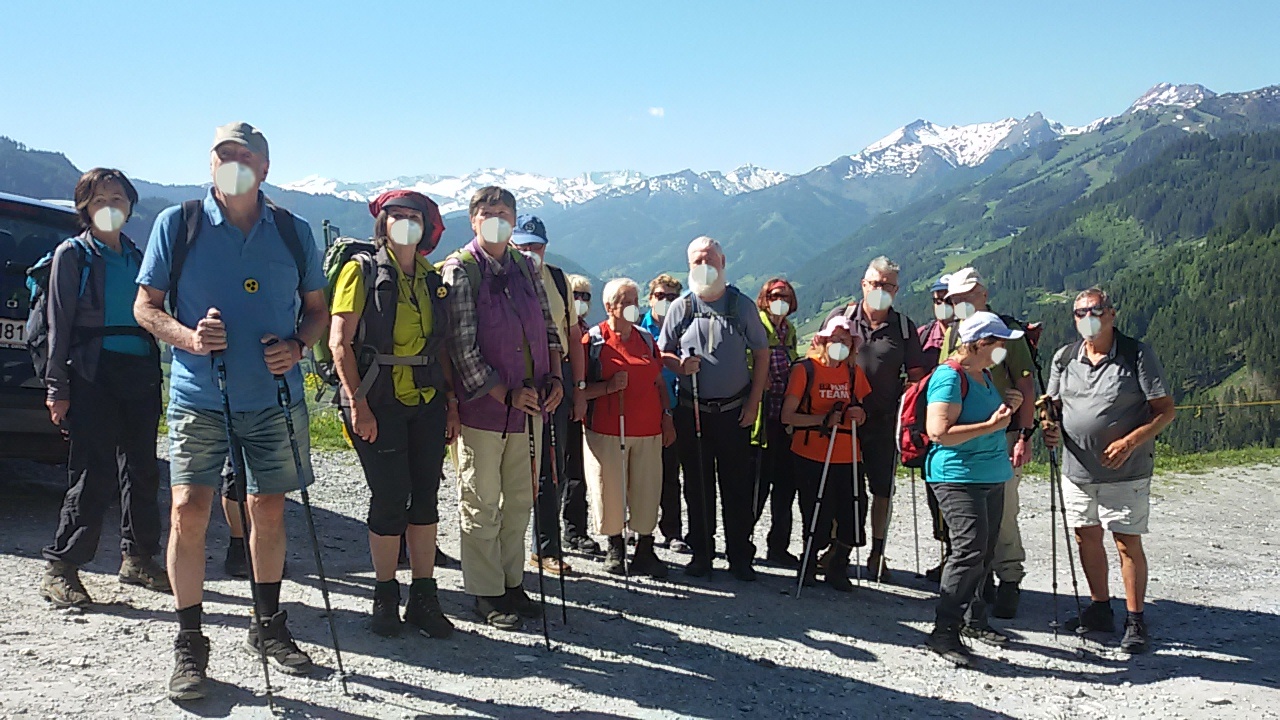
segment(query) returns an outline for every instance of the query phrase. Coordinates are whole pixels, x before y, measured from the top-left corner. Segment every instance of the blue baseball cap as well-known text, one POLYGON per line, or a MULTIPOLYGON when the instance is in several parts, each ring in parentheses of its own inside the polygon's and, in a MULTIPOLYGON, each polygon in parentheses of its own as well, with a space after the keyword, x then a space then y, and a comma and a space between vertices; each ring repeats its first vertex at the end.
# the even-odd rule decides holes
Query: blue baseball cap
POLYGON ((938 279, 931 287, 930 292, 934 293, 942 291, 947 291, 949 286, 950 274, 944 274, 938 278, 938 279))
POLYGON ((958 329, 960 341, 965 344, 976 342, 988 337, 993 337, 1006 340, 1015 340, 1024 336, 1024 331, 1010 329, 996 314, 985 311, 975 313, 961 322, 958 329))
POLYGON ((513 245, 544 244, 548 243, 547 235, 544 223, 536 216, 529 214, 517 216, 516 226, 510 240, 513 245))

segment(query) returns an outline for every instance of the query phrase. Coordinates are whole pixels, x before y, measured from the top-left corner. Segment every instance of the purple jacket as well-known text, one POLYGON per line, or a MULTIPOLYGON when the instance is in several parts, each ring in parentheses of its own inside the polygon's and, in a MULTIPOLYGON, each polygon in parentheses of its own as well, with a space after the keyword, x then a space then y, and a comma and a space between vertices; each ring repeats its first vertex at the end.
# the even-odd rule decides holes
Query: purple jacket
POLYGON ((551 352, 562 353, 550 316, 544 288, 531 262, 517 251, 508 250, 500 263, 486 254, 476 238, 464 248, 476 260, 471 272, 478 269, 479 287, 473 288, 461 258, 456 253, 443 263, 445 282, 450 285, 451 341, 455 390, 460 400, 459 413, 461 422, 469 427, 497 432, 519 432, 525 428, 526 415, 489 396, 489 390, 500 384, 518 390, 530 378, 539 387, 551 372, 551 352), (524 263, 527 274, 516 264, 524 263))

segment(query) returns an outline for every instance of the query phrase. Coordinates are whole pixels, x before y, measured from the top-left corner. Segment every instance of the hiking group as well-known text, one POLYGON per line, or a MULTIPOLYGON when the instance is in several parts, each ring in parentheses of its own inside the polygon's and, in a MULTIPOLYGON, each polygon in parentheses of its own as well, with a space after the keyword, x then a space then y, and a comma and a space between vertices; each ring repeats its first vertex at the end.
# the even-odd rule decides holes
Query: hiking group
POLYGON ((544 261, 549 231, 502 187, 483 187, 470 200, 471 241, 436 265, 428 260, 445 230, 436 202, 414 190, 390 190, 370 202, 373 240, 340 239, 322 253, 306 221, 269 202, 260 190, 270 168, 267 140, 255 127, 237 122, 218 128, 209 154, 213 185, 206 196, 159 213, 144 252, 121 232, 139 197, 119 170, 91 169, 76 185, 74 203, 84 229, 31 269, 30 350, 46 386, 50 417, 70 437, 69 481, 40 593, 58 607, 91 604, 77 571, 95 555, 106 508, 117 491, 121 502, 121 580, 173 595, 178 624, 169 697, 182 701, 204 696, 210 644, 201 631, 206 533, 216 491, 234 535, 225 566, 249 576, 253 608, 246 644, 268 670, 311 673, 313 660, 294 640, 279 601, 285 556, 284 495, 300 490, 325 606, 329 596, 306 490, 313 479, 301 361, 310 348, 320 376, 330 382, 369 489, 368 540, 375 582, 369 630, 387 636, 411 628, 435 639, 452 634, 434 579, 440 479, 448 456, 458 477, 462 578, 480 620, 506 631, 545 616, 545 575, 559 578, 563 614, 568 552, 603 557, 607 574, 665 578, 669 570, 654 548, 690 556, 683 572, 694 579, 715 573, 718 493, 728 570, 737 581, 756 581, 755 526, 770 507, 765 562, 795 571, 796 592, 819 581, 842 593, 858 581, 891 582, 886 546, 899 464, 921 470, 943 561, 926 575, 940 585, 930 649, 962 666, 972 662, 963 637, 1003 646, 1010 639, 987 621, 1017 614, 1025 557, 1018 525, 1019 480, 1038 427, 1051 456, 1051 493, 1077 543, 1092 602, 1072 622, 1079 631, 1114 631, 1103 532, 1112 531, 1121 560, 1126 609, 1122 650, 1146 649, 1144 553, 1154 440, 1175 414, 1160 365, 1150 348, 1115 329, 1116 309, 1100 288, 1080 292, 1072 310, 1081 339, 1057 351, 1045 386, 1028 326, 990 310, 982 277, 971 267, 943 277, 931 287, 935 319, 920 328, 896 308, 900 268, 883 256, 872 260, 861 281, 861 298, 831 311, 803 351, 798 346, 796 289, 784 278, 767 279, 754 300, 730 283, 721 244, 699 236, 687 248, 689 291, 670 273, 641 286, 629 278, 611 279, 600 293, 606 320, 590 326, 592 285, 544 261), (162 405, 159 341, 172 348, 167 407, 171 504, 166 566, 157 561, 161 540, 155 434, 162 405), (403 612, 397 570, 406 554, 411 578, 403 612), (536 570, 541 603, 525 592, 525 566, 536 570), (791 552, 796 505, 802 521, 800 557, 791 552))

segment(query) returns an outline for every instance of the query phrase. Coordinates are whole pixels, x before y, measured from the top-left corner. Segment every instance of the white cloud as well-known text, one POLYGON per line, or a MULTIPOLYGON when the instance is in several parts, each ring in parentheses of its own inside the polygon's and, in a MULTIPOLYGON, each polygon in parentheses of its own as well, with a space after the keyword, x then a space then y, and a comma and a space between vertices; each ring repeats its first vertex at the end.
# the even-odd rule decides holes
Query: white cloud
POLYGON ((658 118, 665 118, 665 109, 662 107, 649 107, 648 110, 648 114, 653 117, 658 118))

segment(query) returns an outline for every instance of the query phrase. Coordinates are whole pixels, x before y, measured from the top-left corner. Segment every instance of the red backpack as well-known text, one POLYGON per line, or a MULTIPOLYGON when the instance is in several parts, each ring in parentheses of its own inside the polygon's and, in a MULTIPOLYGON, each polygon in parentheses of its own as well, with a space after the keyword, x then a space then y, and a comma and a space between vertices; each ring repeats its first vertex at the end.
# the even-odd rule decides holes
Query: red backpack
MULTIPOLYGON (((898 415, 897 442, 901 465, 910 468, 923 468, 931 445, 925 426, 926 419, 928 386, 934 372, 932 372, 920 381, 906 388, 901 400, 898 415)), ((969 388, 969 379, 958 361, 948 359, 942 364, 950 367, 960 375, 960 391, 962 402, 969 388)))

